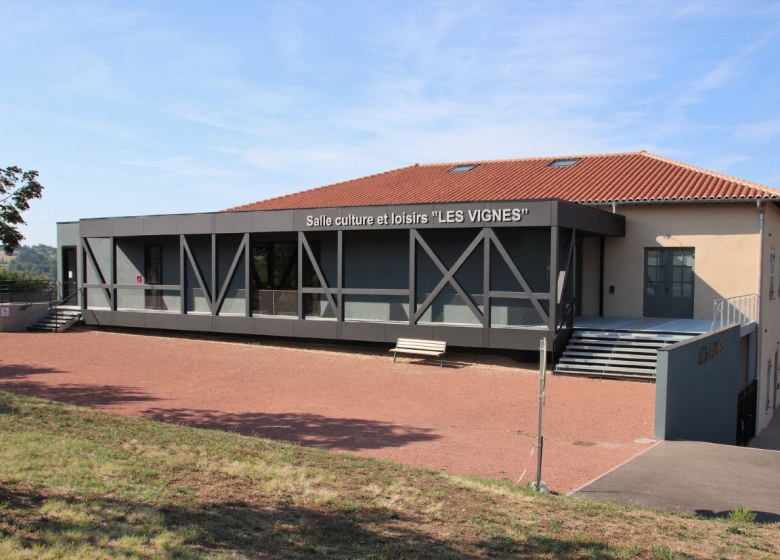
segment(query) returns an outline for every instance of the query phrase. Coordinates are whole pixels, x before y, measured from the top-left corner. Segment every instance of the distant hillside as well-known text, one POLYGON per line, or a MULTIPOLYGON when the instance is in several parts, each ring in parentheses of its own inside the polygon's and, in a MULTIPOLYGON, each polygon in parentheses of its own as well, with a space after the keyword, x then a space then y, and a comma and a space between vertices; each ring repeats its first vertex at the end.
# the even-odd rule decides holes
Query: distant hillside
POLYGON ((48 279, 54 280, 56 276, 56 248, 42 244, 32 246, 21 245, 15 252, 13 256, 8 256, 4 252, 0 252, 0 268, 4 268, 9 272, 17 272, 44 277, 48 279))

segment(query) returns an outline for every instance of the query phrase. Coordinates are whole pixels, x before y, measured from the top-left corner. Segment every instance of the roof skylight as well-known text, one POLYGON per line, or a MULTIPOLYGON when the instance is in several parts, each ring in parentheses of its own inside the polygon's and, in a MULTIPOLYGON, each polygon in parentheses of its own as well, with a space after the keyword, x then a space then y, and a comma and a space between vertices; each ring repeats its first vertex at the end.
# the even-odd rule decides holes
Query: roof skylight
POLYGON ((471 170, 478 166, 478 164, 468 164, 464 165, 459 165, 450 169, 449 172, 466 172, 471 170))
POLYGON ((578 159, 563 159, 559 160, 556 160, 549 164, 548 167, 570 167, 574 165, 581 160, 578 159))

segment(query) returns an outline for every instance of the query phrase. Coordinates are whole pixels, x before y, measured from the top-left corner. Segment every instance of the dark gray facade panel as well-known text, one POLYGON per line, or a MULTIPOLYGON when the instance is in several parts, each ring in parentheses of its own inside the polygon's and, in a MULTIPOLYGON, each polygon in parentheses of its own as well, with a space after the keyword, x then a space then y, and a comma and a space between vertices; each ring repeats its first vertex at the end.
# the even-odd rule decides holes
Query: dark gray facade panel
POLYGON ((94 326, 113 326, 112 316, 112 312, 100 310, 92 310, 86 309, 82 311, 82 316, 86 324, 94 326))
POLYGON ((311 320, 295 320, 294 333, 295 337, 337 339, 338 337, 338 323, 335 321, 311 320))
POLYGON ((476 225, 468 219, 468 211, 480 211, 486 209, 486 203, 452 203, 450 204, 433 204, 432 209, 433 217, 429 214, 432 218, 432 224, 433 228, 470 228, 481 227, 481 225, 476 225))
POLYGON ((453 346, 478 347, 482 346, 482 327, 462 327, 440 326, 432 326, 432 339, 437 340, 445 340, 447 344, 453 346))
POLYGON ((379 223, 388 212, 386 207, 382 206, 374 207, 345 207, 339 209, 339 215, 343 223, 349 224, 343 225, 337 228, 345 231, 366 229, 368 227, 374 230, 381 230, 386 229, 387 224, 380 225, 379 223), (359 222, 361 218, 371 219, 370 225, 350 225, 355 223, 355 220, 349 219, 353 217, 359 222))
POLYGON ((216 316, 213 322, 215 332, 223 333, 246 334, 254 334, 254 329, 252 323, 253 319, 248 317, 236 317, 216 316))
POLYGON ((400 338, 408 338, 429 339, 433 338, 432 334, 433 332, 432 327, 423 325, 386 324, 386 341, 394 343, 400 338))
POLYGON ((621 237, 625 235, 625 216, 614 214, 597 209, 563 201, 556 201, 557 211, 553 218, 553 225, 558 225, 567 228, 573 228, 586 233, 621 237))
POLYGON ((522 214, 520 222, 511 221, 507 222, 499 221, 487 221, 480 223, 485 227, 548 227, 551 223, 555 205, 555 201, 508 201, 506 202, 492 202, 484 204, 486 210, 499 210, 527 209, 528 213, 522 214))
POLYGON ((117 237, 136 236, 140 236, 144 234, 144 218, 137 217, 139 218, 117 218, 111 220, 111 235, 117 237))
POLYGON ((412 228, 417 229, 426 229, 433 228, 434 224, 431 213, 435 207, 431 204, 424 204, 420 205, 412 205, 390 206, 384 207, 384 212, 388 214, 389 222, 387 229, 400 229, 407 230, 412 228), (418 216, 426 215, 428 218, 428 224, 419 223, 411 224, 406 223, 407 218, 413 222, 416 214, 418 216))
POLYGON ((257 335, 278 336, 282 336, 291 337, 295 336, 295 328, 296 320, 288 319, 254 318, 252 317, 253 333, 257 335))
POLYGON ((740 362, 741 350, 739 325, 732 325, 659 350, 657 362, 655 424, 655 435, 656 439, 689 440, 731 445, 736 444, 737 428, 737 401, 740 388, 740 362))
POLYGON ((489 333, 489 347, 497 349, 534 350, 538 350, 540 345, 540 340, 547 337, 547 330, 503 329, 491 329, 489 333))
POLYGON ((177 315, 164 313, 147 313, 145 315, 147 319, 145 327, 153 329, 164 329, 177 330, 178 326, 177 315))
POLYGON ((215 223, 215 233, 239 233, 252 232, 254 225, 253 216, 253 212, 222 212, 214 215, 215 223))
POLYGON ((298 231, 304 231, 306 232, 335 230, 339 228, 334 225, 336 219, 340 214, 340 208, 319 208, 315 209, 293 210, 294 216, 293 230, 298 231), (313 223, 318 223, 324 225, 307 225, 307 219, 311 217, 313 223), (327 225, 329 219, 331 226, 327 225))
POLYGON ((213 317, 209 315, 203 315, 187 314, 185 315, 176 315, 178 325, 180 330, 184 330, 206 332, 213 332, 213 317))
POLYGON ((144 235, 172 235, 176 234, 177 224, 177 216, 173 215, 166 216, 150 216, 144 218, 144 235))
POLYGON ((110 225, 111 219, 92 219, 88 220, 82 220, 80 223, 80 237, 108 237, 111 235, 110 230, 111 230, 110 225))
POLYGON ((408 253, 409 235, 407 231, 362 231, 345 233, 343 238, 344 254, 344 284, 346 288, 379 289, 408 289, 409 263, 408 253))
POLYGON ((347 340, 383 342, 385 341, 387 325, 376 323, 344 322, 342 325, 341 335, 342 339, 347 340))
POLYGON ((107 312, 111 314, 111 320, 112 326, 142 328, 146 327, 146 318, 147 314, 135 312, 123 312, 107 312))
POLYGON ((252 232, 291 232, 295 231, 294 210, 278 210, 276 211, 261 211, 251 212, 253 219, 253 223, 252 232))
POLYGON ((176 216, 176 234, 201 234, 214 232, 214 214, 192 214, 190 215, 180 215, 176 216))

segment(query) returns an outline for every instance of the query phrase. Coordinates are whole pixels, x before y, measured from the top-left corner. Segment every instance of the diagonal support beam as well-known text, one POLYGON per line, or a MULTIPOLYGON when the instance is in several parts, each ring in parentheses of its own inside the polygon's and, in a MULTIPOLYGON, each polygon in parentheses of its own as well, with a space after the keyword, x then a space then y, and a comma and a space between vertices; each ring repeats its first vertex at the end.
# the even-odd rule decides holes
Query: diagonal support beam
MULTIPOLYGON (((83 244, 90 262, 97 273, 101 284, 107 284, 107 283, 99 265, 98 264, 88 239, 87 237, 82 238, 83 244)), ((112 290, 108 288, 104 288, 104 289, 110 308, 114 309, 112 294, 112 290)))
MULTIPOLYGON (((197 262, 194 258, 185 235, 181 235, 181 241, 188 259, 194 271, 199 286, 204 292, 209 309, 212 314, 214 314, 214 303, 211 294, 203 280, 202 272, 197 262)), ((183 270, 182 273, 184 274, 187 272, 183 270)))
POLYGON ((494 232, 491 229, 488 233, 494 245, 506 263, 515 278, 519 283, 534 307, 546 324, 549 320, 549 315, 545 312, 538 299, 523 276, 520 272, 516 264, 506 250, 503 245, 494 232))
MULTIPOLYGON (((245 253, 245 248, 249 242, 249 234, 245 233, 235 255, 222 288, 215 303, 213 314, 218 314, 224 302, 229 287, 236 273, 238 265, 245 253)), ((250 296, 248 288, 246 291, 246 297, 250 296)), ((249 266, 248 261, 245 266, 249 266)))
POLYGON ((471 298, 454 278, 455 274, 471 255, 483 239, 485 234, 484 228, 476 237, 458 259, 452 268, 448 269, 416 230, 411 230, 413 239, 421 246, 444 276, 420 307, 414 312, 413 319, 413 324, 415 324, 447 284, 451 284, 456 291, 461 297, 472 312, 480 321, 484 326, 485 316, 476 306, 471 299, 471 298))
POLYGON ((305 234, 304 232, 299 232, 300 239, 309 259, 322 287, 324 288, 325 294, 337 318, 339 317, 339 309, 330 291, 330 287, 326 281, 324 276, 314 256, 305 234))

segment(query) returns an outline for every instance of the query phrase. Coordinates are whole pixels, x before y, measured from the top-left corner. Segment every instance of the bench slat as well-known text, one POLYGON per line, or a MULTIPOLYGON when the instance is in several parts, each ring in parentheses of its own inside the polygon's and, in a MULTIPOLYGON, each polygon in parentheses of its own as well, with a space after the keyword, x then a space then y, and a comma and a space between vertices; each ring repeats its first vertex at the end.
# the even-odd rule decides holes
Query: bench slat
MULTIPOLYGON (((446 352, 446 341, 437 341, 399 338, 395 348, 388 350, 394 353, 394 360, 397 353, 417 354, 440 357, 446 352)), ((441 364, 443 367, 443 358, 441 364)))
POLYGON ((438 352, 434 351, 405 349, 401 348, 397 348, 389 351, 394 352, 429 355, 438 356, 443 355, 443 352, 438 352))

